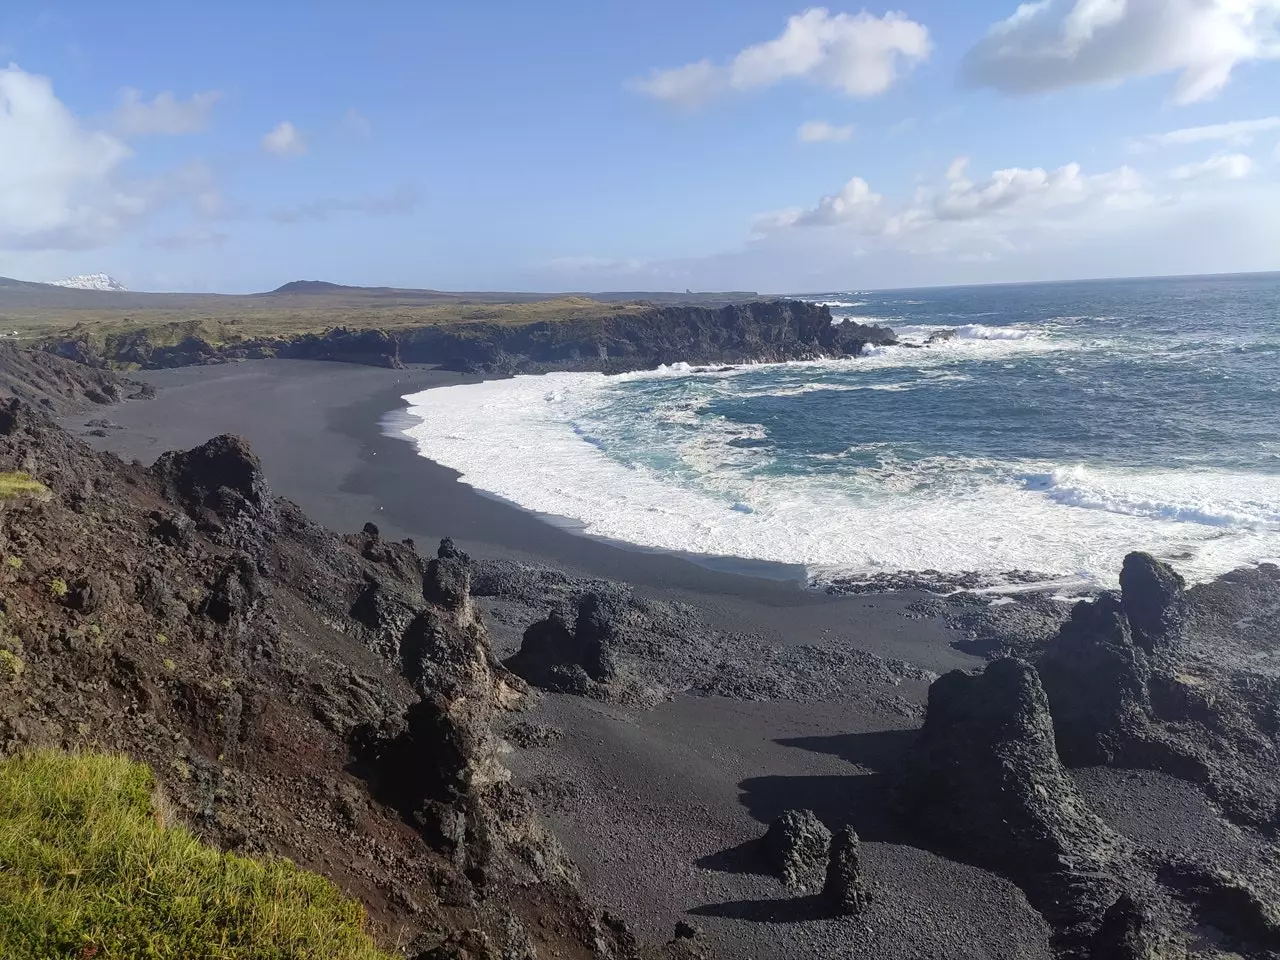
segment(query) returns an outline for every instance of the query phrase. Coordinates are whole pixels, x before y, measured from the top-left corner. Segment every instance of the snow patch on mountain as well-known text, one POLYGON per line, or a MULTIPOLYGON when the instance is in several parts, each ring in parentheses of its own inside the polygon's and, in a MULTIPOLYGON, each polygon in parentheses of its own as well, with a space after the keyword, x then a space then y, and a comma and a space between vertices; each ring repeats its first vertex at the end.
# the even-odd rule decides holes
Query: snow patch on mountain
POLYGON ((96 273, 96 274, 82 275, 51 282, 51 285, 74 289, 122 292, 128 290, 125 286, 112 277, 104 273, 96 273))

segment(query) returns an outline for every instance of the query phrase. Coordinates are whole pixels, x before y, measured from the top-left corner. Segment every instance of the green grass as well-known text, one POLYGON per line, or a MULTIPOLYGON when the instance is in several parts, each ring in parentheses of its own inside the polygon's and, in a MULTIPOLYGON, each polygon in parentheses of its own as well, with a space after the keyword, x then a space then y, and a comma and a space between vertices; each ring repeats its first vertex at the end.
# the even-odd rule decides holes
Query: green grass
POLYGON ((151 770, 118 756, 40 751, 0 761, 0 956, 8 960, 374 960, 392 960, 367 936, 364 908, 343 896, 330 882, 282 860, 257 861, 207 847, 178 825, 165 825, 151 770))
POLYGON ((47 499, 50 495, 50 491, 45 485, 34 479, 28 474, 23 472, 0 472, 0 501, 16 500, 22 498, 47 499))
POLYGON ((94 341, 144 331, 155 345, 171 346, 192 335, 215 344, 324 332, 333 328, 396 330, 430 325, 490 322, 510 324, 577 319, 643 312, 647 307, 636 303, 595 301, 587 297, 570 296, 534 302, 469 302, 423 303, 412 300, 330 297, 287 298, 281 301, 264 301, 249 297, 226 297, 191 308, 107 308, 69 309, 42 307, 0 313, 0 330, 17 329, 22 340, 37 337, 86 337, 94 341))

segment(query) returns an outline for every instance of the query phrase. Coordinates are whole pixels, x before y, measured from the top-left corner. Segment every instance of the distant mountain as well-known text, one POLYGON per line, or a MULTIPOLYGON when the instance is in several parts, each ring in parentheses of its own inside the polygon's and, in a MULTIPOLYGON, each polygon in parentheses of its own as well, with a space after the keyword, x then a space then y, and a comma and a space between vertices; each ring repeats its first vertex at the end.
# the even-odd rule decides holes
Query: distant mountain
POLYGON ((120 292, 127 292, 127 288, 121 283, 105 273, 87 274, 56 281, 52 281, 50 285, 73 289, 120 292))
POLYGON ((307 294, 326 293, 349 290, 370 289, 348 286, 324 281, 308 280, 297 280, 285 284, 270 292, 274 294, 299 293, 307 294))

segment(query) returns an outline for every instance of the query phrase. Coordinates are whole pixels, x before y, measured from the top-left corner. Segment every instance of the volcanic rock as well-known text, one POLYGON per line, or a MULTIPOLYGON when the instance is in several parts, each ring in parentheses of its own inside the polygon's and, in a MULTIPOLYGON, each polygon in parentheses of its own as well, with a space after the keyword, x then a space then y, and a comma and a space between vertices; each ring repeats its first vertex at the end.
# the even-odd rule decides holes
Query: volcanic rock
POLYGON ((580 600, 572 630, 558 611, 526 629, 519 652, 506 661, 506 666, 532 684, 553 691, 583 694, 591 691, 594 685, 608 683, 616 677, 617 672, 611 647, 619 640, 626 613, 624 602, 592 591, 580 600))
POLYGON ((938 679, 930 688, 925 724, 909 754, 898 786, 899 813, 910 829, 945 852, 1014 879, 1052 922, 1069 925, 1095 921, 1122 891, 1113 876, 1128 855, 1125 842, 1090 809, 1062 765, 1056 749, 1049 704, 1034 667, 1013 658, 994 661, 976 677, 957 671, 938 679))
POLYGON ((1144 553, 1131 553, 1125 558, 1120 576, 1123 609, 1132 631, 1134 641, 1148 653, 1154 653, 1159 648, 1168 646, 1180 639, 1185 626, 1188 613, 1184 579, 1169 566, 1144 553))
POLYGON ((828 909, 836 916, 852 916, 860 914, 870 902, 870 897, 861 869, 861 845, 859 837, 852 827, 846 826, 836 833, 831 841, 824 885, 822 895, 828 909))
POLYGON ((831 834, 825 825, 810 810, 787 810, 772 822, 764 838, 764 848, 771 866, 786 886, 796 888, 811 888, 821 882, 827 868, 831 834))
POLYGON ((1106 593, 1094 601, 1081 601, 1041 657, 1038 668, 1050 704, 1059 755, 1070 766, 1111 763, 1124 752, 1130 741, 1141 734, 1150 717, 1149 668, 1145 652, 1136 645, 1120 599, 1106 593))

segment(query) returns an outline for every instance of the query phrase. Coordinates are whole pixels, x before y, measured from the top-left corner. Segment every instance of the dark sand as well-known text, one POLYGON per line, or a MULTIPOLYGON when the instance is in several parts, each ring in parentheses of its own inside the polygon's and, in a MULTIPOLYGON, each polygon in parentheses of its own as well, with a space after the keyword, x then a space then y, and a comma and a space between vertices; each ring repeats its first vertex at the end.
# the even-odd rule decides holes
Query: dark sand
MULTIPOLYGON (((723 957, 830 957, 860 955, 900 958, 1049 957, 1049 928, 1011 882, 905 844, 885 817, 884 773, 916 729, 927 683, 911 682, 829 702, 747 701, 679 696, 650 710, 618 707, 569 696, 546 695, 527 719, 564 732, 557 744, 513 752, 509 760, 519 779, 538 790, 549 822, 577 862, 593 893, 651 937, 669 937, 677 919, 689 919, 708 933, 723 957), (787 807, 811 807, 834 828, 851 821, 865 839, 865 857, 877 900, 858 920, 808 920, 807 903, 759 872, 742 845, 761 835, 770 820, 787 807), (886 707, 895 696, 907 712, 886 707)), ((808 593, 788 567, 726 561, 711 567, 676 556, 638 551, 579 536, 458 484, 456 473, 418 456, 410 443, 386 435, 381 420, 402 407, 400 395, 468 379, 432 370, 395 371, 320 362, 260 361, 137 375, 162 389, 157 400, 127 403, 107 414, 123 428, 90 443, 148 463, 167 449, 191 447, 221 432, 239 433, 251 442, 276 493, 298 502, 315 520, 343 532, 373 520, 387 537, 413 536, 425 551, 446 534, 477 556, 509 557, 582 575, 627 581, 651 599, 683 601, 722 630, 756 634, 781 647, 812 643, 899 658, 936 673, 983 662, 952 647, 945 630, 932 621, 905 617, 909 594, 838 598, 808 593)), ((495 624, 495 644, 503 654, 517 642, 522 623, 495 624)))

